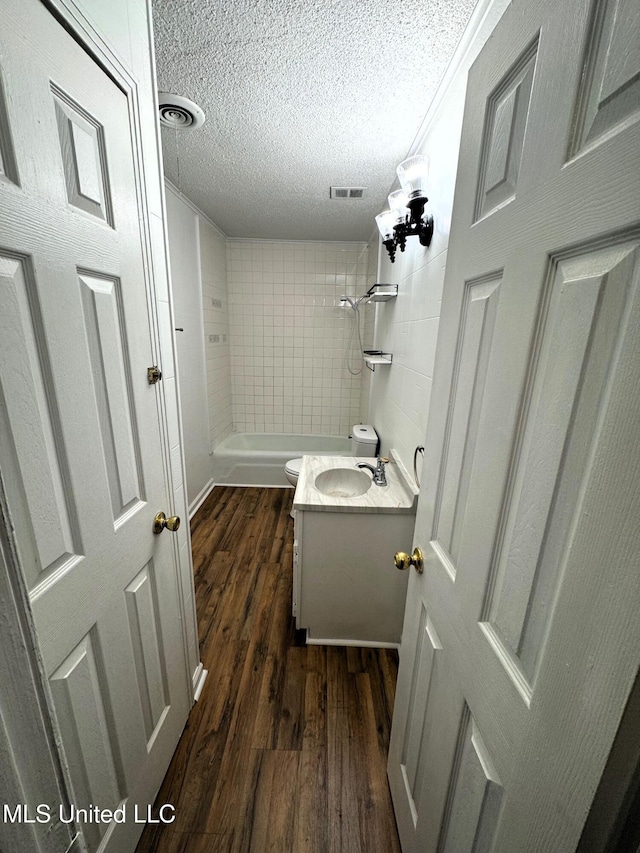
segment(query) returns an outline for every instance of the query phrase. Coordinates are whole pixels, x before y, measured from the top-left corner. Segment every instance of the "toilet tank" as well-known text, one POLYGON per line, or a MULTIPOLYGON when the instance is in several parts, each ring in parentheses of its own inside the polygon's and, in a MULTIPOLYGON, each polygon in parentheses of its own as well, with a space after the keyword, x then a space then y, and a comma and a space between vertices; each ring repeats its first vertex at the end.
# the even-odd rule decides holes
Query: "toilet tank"
POLYGON ((364 424, 358 424, 353 426, 351 439, 352 455, 358 457, 369 457, 376 456, 378 444, 378 436, 373 426, 364 424))

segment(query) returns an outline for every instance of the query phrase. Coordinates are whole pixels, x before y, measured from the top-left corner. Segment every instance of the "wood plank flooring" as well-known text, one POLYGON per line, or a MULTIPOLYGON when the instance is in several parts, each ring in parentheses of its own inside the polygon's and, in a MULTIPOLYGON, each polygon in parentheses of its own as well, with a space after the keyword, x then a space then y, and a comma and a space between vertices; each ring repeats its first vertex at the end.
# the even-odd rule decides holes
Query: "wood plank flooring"
POLYGON ((156 801, 156 808, 165 802, 176 806, 176 821, 169 825, 147 825, 136 853, 245 853, 399 853, 400 849, 386 776, 386 762, 397 670, 397 653, 393 650, 305 646, 298 644, 290 609, 292 574, 293 520, 289 517, 293 490, 217 487, 191 522, 201 657, 209 675, 199 702, 194 707, 156 801))

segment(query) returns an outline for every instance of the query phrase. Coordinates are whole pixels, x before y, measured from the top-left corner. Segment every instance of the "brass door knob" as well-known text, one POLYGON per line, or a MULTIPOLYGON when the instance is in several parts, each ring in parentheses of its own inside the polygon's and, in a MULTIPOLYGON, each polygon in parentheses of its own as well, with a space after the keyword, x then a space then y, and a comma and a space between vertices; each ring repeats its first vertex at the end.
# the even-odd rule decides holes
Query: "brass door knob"
POLYGON ((402 570, 407 570, 413 565, 418 573, 423 573, 424 564, 423 554, 420 548, 416 547, 411 555, 401 551, 397 552, 394 557, 394 564, 397 569, 402 570))
POLYGON ((154 534, 160 534, 166 528, 174 533, 179 529, 181 522, 180 516, 174 516, 166 517, 163 512, 160 512, 155 516, 154 521, 153 530, 154 534))

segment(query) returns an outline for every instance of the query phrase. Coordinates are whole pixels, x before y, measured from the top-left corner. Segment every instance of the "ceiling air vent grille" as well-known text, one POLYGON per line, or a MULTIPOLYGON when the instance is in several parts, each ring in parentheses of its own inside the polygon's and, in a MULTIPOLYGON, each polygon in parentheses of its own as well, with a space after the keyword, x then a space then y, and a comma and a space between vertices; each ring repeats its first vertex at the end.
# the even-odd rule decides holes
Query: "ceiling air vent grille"
POLYGON ((340 187, 332 186, 330 189, 330 199, 362 199, 365 194, 366 188, 362 187, 340 187))

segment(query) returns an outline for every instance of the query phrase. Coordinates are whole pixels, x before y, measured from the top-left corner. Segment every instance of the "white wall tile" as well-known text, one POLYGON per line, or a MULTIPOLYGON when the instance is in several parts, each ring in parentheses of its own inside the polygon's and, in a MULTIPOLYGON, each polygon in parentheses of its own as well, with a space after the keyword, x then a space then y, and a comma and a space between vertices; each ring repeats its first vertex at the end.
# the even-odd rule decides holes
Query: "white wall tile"
POLYGON ((405 372, 402 393, 402 408, 421 434, 426 431, 428 412, 431 392, 432 380, 419 372, 408 369, 405 372))
POLYGON ((419 320, 406 324, 408 328, 406 365, 411 369, 432 378, 434 365, 439 321, 438 317, 425 320, 419 320))
POLYGON ((356 339, 353 346, 352 367, 362 371, 353 377, 345 366, 345 352, 352 325, 353 312, 338 307, 340 295, 360 296, 366 291, 369 254, 366 244, 319 243, 229 240, 227 251, 230 351, 233 421, 236 431, 348 434, 354 422, 359 421, 363 366, 356 339))
POLYGON ((411 319, 418 320, 439 317, 440 313, 445 271, 447 252, 443 251, 424 267, 420 276, 420 285, 412 287, 411 312, 411 319))

